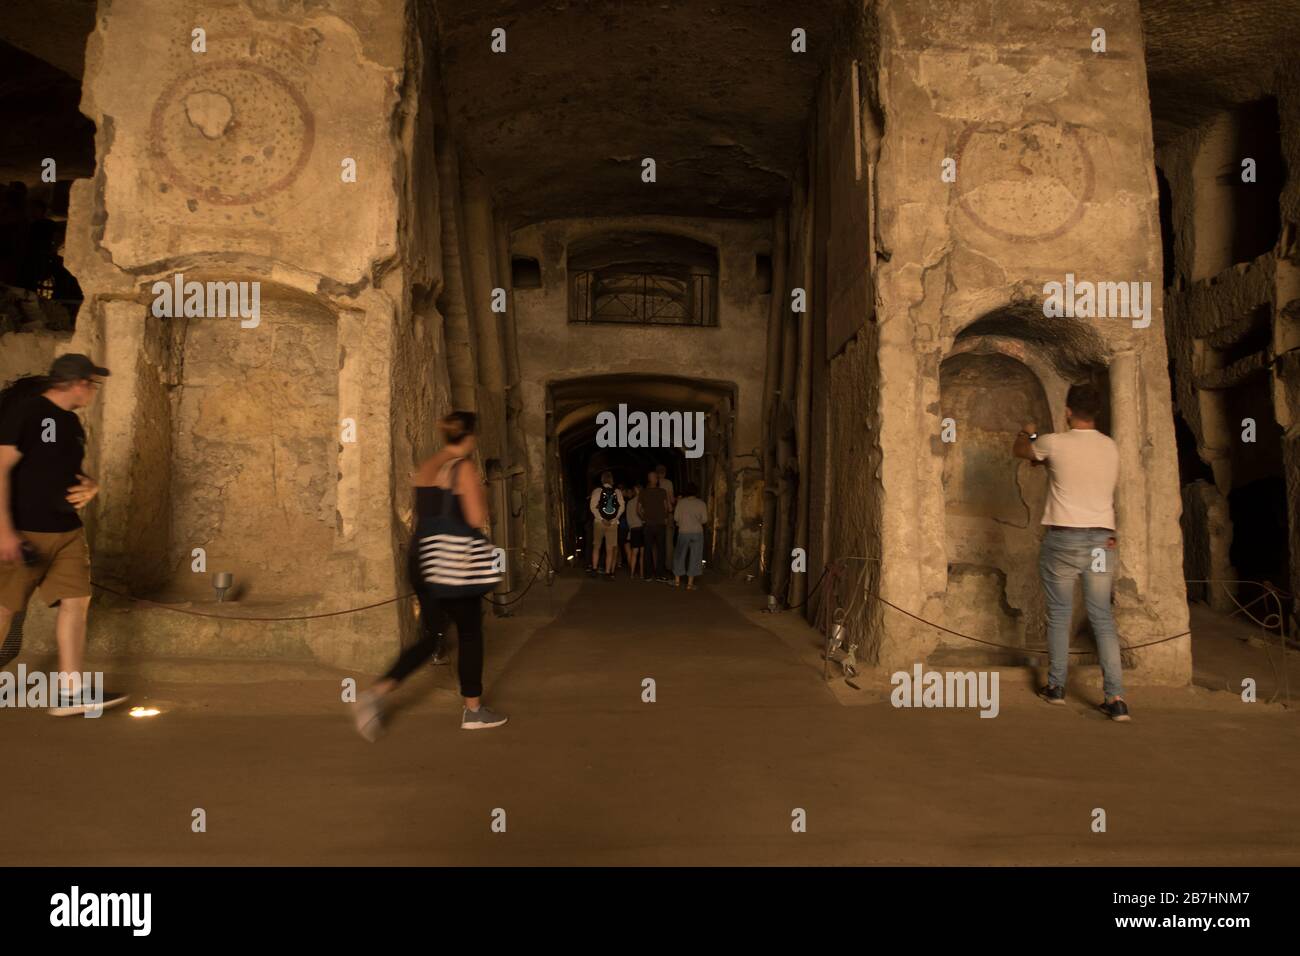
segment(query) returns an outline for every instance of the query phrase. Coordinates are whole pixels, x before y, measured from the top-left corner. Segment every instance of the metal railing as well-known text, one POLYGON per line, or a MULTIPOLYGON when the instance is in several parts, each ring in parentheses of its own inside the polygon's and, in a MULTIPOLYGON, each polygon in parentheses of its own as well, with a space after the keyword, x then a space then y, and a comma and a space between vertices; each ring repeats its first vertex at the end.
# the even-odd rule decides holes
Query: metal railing
POLYGON ((717 326, 714 276, 703 272, 680 277, 660 273, 615 271, 580 271, 571 274, 570 295, 570 321, 578 323, 647 324, 696 326, 717 326))

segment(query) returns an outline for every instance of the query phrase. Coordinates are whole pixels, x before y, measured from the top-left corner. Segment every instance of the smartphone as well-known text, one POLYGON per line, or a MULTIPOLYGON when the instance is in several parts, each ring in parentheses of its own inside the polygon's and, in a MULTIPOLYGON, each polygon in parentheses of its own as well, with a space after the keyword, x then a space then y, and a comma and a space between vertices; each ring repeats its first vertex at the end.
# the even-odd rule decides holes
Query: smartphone
POLYGON ((34 545, 24 539, 21 544, 21 553, 24 564, 29 567, 35 566, 39 558, 39 553, 34 545))

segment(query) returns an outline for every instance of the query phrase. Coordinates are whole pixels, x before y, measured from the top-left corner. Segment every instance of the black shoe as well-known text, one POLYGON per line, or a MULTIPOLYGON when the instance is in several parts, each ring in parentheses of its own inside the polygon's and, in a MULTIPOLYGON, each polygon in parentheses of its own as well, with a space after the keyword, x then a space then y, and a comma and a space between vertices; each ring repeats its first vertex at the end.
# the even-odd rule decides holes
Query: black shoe
POLYGON ((1126 722, 1131 719, 1126 702, 1119 697, 1109 702, 1104 702, 1099 705, 1099 709, 1111 719, 1120 722, 1126 722))
POLYGON ((1049 704, 1063 705, 1065 702, 1065 693, 1064 688, 1049 684, 1040 688, 1037 692, 1038 696, 1049 704))

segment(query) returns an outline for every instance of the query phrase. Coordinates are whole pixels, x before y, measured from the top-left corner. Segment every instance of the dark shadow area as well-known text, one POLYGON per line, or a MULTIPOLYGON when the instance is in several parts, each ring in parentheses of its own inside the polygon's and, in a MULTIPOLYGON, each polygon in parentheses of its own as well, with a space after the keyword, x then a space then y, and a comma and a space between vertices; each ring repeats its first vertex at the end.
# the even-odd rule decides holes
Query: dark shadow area
POLYGON ((79 284, 62 264, 71 180, 93 175, 95 126, 79 112, 80 80, 18 48, 0 41, 0 183, 0 257, 0 333, 16 331, 72 331, 83 297, 79 284))
POLYGON ((1232 262, 1248 262, 1273 249, 1281 230, 1280 196, 1286 177, 1285 162, 1283 158, 1277 100, 1271 96, 1239 107, 1234 113, 1236 138, 1230 155, 1255 160, 1255 177, 1253 182, 1243 182, 1240 161, 1226 170, 1220 178, 1220 183, 1231 190, 1232 262))
POLYGON ((1156 173, 1158 192, 1158 204, 1161 235, 1163 279, 1163 287, 1167 289, 1174 286, 1176 277, 1175 239, 1173 221, 1173 202, 1171 188, 1163 172, 1157 166, 1156 173))

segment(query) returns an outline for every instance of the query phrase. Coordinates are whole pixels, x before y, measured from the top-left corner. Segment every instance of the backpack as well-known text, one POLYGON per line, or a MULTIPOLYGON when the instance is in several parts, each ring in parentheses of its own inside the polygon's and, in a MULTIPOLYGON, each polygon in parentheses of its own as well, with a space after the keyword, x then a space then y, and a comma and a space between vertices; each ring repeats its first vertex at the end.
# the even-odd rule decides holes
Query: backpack
POLYGON ((616 490, 608 486, 602 486, 597 506, 597 510, 601 517, 607 520, 614 520, 619 513, 619 504, 616 490))
POLYGON ((45 375, 31 375, 18 378, 13 380, 0 389, 0 419, 4 418, 11 410, 27 399, 42 393, 50 387, 50 380, 45 375))

